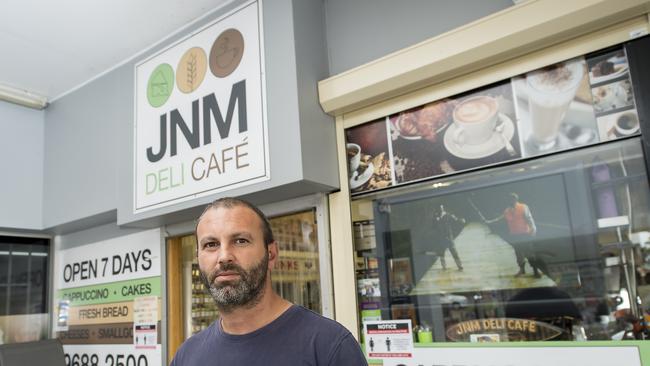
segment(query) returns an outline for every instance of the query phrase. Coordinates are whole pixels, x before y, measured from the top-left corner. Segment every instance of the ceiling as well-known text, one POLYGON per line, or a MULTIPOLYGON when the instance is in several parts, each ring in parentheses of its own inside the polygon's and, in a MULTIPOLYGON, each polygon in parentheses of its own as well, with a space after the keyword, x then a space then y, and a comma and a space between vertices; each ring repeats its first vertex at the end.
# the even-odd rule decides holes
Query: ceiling
POLYGON ((3 0, 0 10, 0 85, 6 85, 44 96, 52 101, 72 91, 108 71, 125 62, 213 10, 233 0, 59 0, 55 1, 39 0, 3 0))

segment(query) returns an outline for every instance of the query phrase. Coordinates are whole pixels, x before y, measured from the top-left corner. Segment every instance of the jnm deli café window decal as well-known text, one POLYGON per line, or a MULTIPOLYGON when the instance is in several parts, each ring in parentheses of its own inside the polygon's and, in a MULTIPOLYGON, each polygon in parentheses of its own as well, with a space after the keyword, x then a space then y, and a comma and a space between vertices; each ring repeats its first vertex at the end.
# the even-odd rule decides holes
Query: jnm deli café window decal
POLYGON ((257 2, 251 2, 185 39, 135 66, 135 82, 134 213, 140 212, 177 203, 217 192, 252 184, 270 179, 264 80, 261 30, 260 21, 261 11, 257 2))
POLYGON ((587 145, 638 134, 640 129, 625 50, 621 47, 561 62, 472 91, 419 106, 346 130, 349 182, 352 195, 465 170, 587 145))

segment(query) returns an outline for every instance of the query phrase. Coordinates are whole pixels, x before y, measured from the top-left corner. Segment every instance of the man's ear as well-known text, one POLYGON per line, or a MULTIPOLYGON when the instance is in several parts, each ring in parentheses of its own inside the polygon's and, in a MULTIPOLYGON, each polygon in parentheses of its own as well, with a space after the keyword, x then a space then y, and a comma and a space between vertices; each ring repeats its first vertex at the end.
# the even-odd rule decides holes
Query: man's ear
POLYGON ((278 245, 276 241, 272 241, 272 242, 268 244, 267 249, 269 256, 269 269, 275 268, 274 267, 276 262, 279 254, 279 250, 278 245))

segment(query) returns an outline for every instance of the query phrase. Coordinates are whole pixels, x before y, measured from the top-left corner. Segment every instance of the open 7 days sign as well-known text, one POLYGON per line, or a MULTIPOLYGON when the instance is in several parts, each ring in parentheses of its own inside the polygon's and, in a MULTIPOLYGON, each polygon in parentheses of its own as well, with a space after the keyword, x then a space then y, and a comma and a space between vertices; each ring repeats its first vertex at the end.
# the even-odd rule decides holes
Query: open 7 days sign
POLYGON ((264 113, 265 95, 260 17, 261 11, 259 2, 250 2, 210 25, 135 66, 135 92, 134 213, 165 206, 217 192, 243 186, 270 179, 266 118, 264 113))

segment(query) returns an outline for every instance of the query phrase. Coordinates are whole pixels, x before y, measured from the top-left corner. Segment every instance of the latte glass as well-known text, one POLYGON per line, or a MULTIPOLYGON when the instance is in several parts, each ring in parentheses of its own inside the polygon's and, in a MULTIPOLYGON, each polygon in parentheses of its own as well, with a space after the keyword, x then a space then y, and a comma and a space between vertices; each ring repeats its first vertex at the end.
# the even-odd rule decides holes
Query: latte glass
POLYGON ((526 77, 528 89, 529 112, 532 130, 532 141, 539 150, 546 150, 555 146, 561 124, 564 119, 569 106, 576 94, 584 73, 583 63, 579 60, 572 60, 555 65, 550 68, 545 68, 528 73, 526 77))

